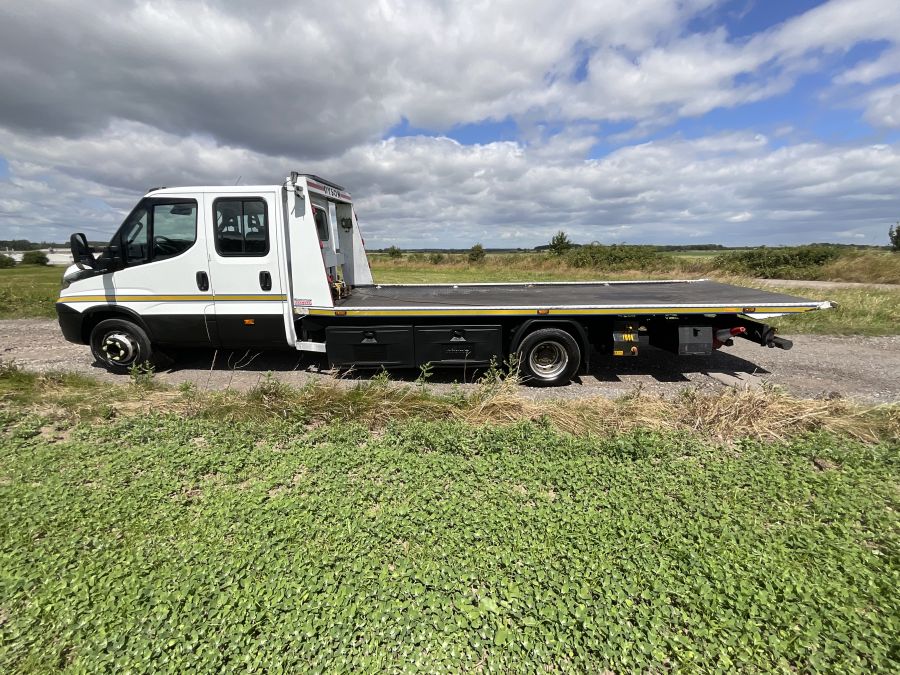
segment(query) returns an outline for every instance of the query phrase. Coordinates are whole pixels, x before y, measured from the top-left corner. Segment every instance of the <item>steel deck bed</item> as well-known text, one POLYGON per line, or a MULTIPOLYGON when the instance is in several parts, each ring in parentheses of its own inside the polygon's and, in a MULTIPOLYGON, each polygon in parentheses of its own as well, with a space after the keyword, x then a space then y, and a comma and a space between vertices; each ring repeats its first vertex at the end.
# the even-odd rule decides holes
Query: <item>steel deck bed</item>
POLYGON ((308 313, 335 316, 416 316, 506 314, 594 314, 617 315, 648 314, 764 314, 800 312, 830 307, 830 303, 810 300, 771 291, 737 286, 702 279, 698 280, 469 284, 419 285, 415 284, 362 286, 354 288, 350 296, 335 303, 334 309, 312 307, 308 313))

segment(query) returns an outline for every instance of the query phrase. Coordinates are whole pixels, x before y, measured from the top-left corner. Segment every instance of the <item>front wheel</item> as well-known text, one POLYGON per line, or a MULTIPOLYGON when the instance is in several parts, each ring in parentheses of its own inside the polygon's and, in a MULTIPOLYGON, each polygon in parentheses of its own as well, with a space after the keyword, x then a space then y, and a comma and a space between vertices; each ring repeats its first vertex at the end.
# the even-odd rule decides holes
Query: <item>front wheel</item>
POLYGON ((92 353, 96 360, 109 370, 113 372, 122 374, 127 373, 132 366, 150 362, 152 355, 152 348, 150 340, 146 332, 139 325, 124 319, 108 319, 100 322, 93 328, 90 338, 90 342, 92 353))
POLYGON ((518 349, 520 371, 523 375, 527 383, 539 386, 557 386, 569 383, 579 370, 581 362, 581 351, 577 342, 569 332, 555 328, 548 328, 534 331, 525 337, 518 349))

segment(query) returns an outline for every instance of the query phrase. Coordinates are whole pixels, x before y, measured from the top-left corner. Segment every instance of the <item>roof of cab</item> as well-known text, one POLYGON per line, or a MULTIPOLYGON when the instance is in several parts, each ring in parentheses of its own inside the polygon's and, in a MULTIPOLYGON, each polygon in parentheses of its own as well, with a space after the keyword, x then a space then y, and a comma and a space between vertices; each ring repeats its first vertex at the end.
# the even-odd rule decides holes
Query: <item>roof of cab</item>
MULTIPOLYGON (((266 192, 275 192, 283 188, 283 184, 275 185, 259 185, 189 186, 155 187, 147 191, 145 198, 150 196, 205 193, 228 194, 240 194, 266 192)), ((309 189, 336 199, 348 202, 352 201, 351 195, 342 186, 312 174, 298 174, 297 178, 305 181, 309 189)))
POLYGON ((273 192, 281 189, 283 185, 232 185, 228 186, 190 186, 162 187, 154 188, 147 192, 145 196, 150 196, 162 194, 185 194, 208 193, 232 193, 236 194, 245 193, 273 192))

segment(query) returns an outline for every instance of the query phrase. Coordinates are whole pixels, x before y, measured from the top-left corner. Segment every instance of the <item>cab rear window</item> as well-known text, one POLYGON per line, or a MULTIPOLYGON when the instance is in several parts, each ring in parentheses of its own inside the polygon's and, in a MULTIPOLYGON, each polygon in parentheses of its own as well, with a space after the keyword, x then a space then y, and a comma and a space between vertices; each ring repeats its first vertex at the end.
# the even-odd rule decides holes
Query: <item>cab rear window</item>
POLYGON ((215 243, 217 252, 223 256, 265 256, 269 250, 269 232, 266 203, 264 200, 256 198, 227 198, 214 201, 215 243))

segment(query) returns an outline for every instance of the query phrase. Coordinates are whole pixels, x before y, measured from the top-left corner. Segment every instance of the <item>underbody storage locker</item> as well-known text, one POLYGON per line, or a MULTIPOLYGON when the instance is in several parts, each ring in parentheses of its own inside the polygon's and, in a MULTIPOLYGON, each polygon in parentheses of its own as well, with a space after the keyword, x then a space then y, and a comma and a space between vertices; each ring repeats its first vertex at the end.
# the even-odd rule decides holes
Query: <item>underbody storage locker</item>
POLYGON ((436 365, 459 366, 474 365, 488 365, 493 357, 502 360, 502 335, 500 326, 426 326, 415 328, 415 340, 416 360, 418 365, 429 363, 436 365))
POLYGON ((694 325, 678 325, 673 322, 656 326, 650 333, 650 343, 654 346, 679 355, 710 355, 713 351, 713 330, 712 326, 694 325))
POLYGON ((411 367, 415 366, 413 332, 412 326, 389 326, 337 327, 326 327, 326 350, 329 361, 336 366, 381 367, 411 367))
POLYGON ((710 355, 713 350, 713 330, 711 326, 678 326, 678 355, 710 355))

